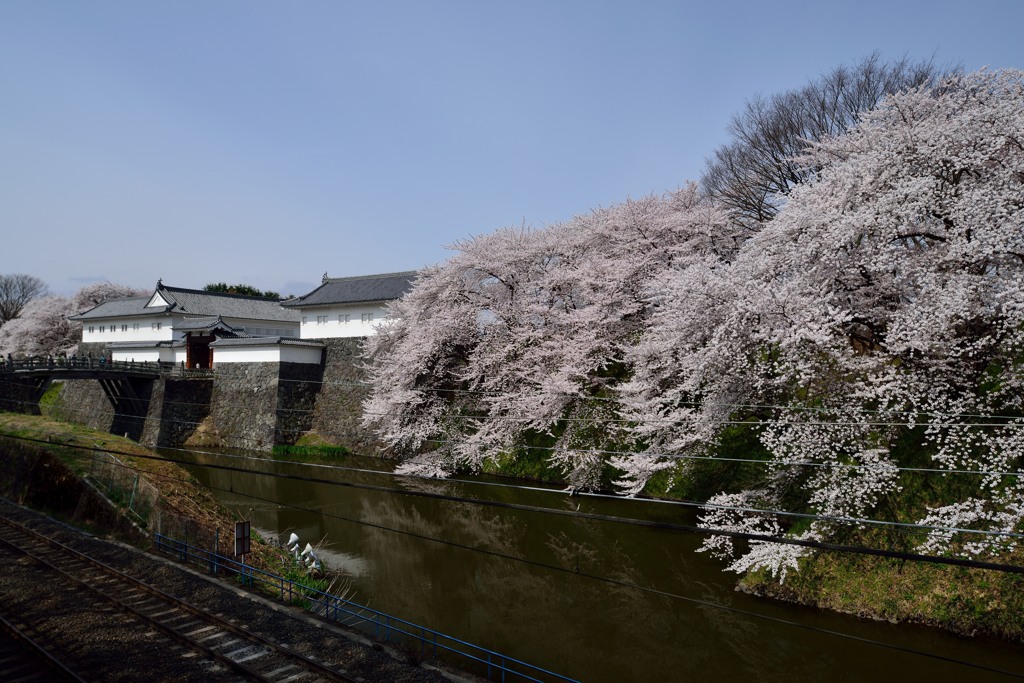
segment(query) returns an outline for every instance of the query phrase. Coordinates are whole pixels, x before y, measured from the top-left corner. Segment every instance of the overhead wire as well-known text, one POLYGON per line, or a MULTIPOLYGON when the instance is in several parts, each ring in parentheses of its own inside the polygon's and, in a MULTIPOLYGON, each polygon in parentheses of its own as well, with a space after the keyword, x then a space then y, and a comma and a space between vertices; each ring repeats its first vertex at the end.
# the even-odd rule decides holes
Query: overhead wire
MULTIPOLYGON (((937 532, 951 534, 961 533, 1010 539, 1024 537, 1024 534, 1009 531, 974 529, 959 527, 950 527, 859 517, 825 515, 813 513, 802 513, 784 510, 722 505, 708 502, 675 500, 667 503, 705 510, 724 510, 767 517, 791 518, 859 526, 871 526, 877 528, 889 528, 894 530, 907 532, 922 531, 930 533, 937 532)), ((943 470, 934 470, 939 473, 947 473, 943 470)), ((621 496, 609 496, 609 498, 621 498, 621 496)), ((762 463, 766 461, 750 461, 762 463)), ((1016 475, 1018 473, 1006 473, 1016 475)))
MULTIPOLYGON (((835 420, 816 422, 780 420, 764 420, 766 424, 829 426, 868 426, 1003 427, 1024 427, 1024 415, 1003 415, 988 413, 947 413, 932 411, 904 410, 883 410, 858 407, 798 406, 778 404, 709 401, 677 401, 673 404, 698 408, 710 406, 740 409, 772 410, 798 413, 809 412, 833 414, 902 415, 913 417, 924 416, 943 418, 936 422, 912 420, 871 422, 863 421, 839 422, 835 420), (993 420, 1005 420, 1008 422, 977 422, 955 421, 950 418, 979 418, 993 420)), ((366 390, 372 390, 373 384, 352 381, 297 379, 280 377, 275 380, 278 384, 291 383, 306 385, 336 386, 366 390)), ((697 420, 660 418, 604 418, 603 422, 620 422, 630 424, 687 424, 697 420)), ((494 390, 480 390, 434 387, 415 387, 415 391, 486 396, 501 396, 501 392, 494 390)), ((605 396, 582 396, 564 393, 554 393, 550 395, 579 400, 615 403, 629 403, 625 399, 605 396)), ((529 417, 497 416, 482 413, 456 416, 468 419, 504 419, 518 421, 531 421, 529 417)), ((750 423, 744 420, 716 420, 711 423, 731 425, 750 423)), ((563 421, 593 421, 586 418, 557 418, 563 421)), ((399 414, 394 412, 372 413, 381 416, 399 414)), ((170 400, 169 404, 188 404, 190 403, 170 400)))
MULTIPOLYGON (((718 407, 784 410, 798 412, 835 412, 837 408, 821 406, 794 406, 790 405, 711 401, 680 401, 674 404, 696 407, 712 406, 718 407)), ((996 419, 1020 419, 1021 415, 1010 415, 963 413, 946 413, 930 411, 906 410, 882 410, 857 407, 844 407, 843 411, 856 413, 905 415, 940 416, 944 418, 959 417, 976 417, 996 419)), ((306 380, 287 378, 279 378, 277 382, 331 385, 371 390, 375 387, 372 383, 334 380, 306 380)), ((499 396, 504 393, 497 390, 487 390, 438 387, 415 387, 411 390, 438 393, 444 393, 499 396)), ((626 399, 607 396, 582 396, 575 394, 553 392, 549 395, 600 402, 627 403, 626 399)))
MULTIPOLYGON (((790 517, 847 524, 896 527, 903 530, 936 531, 985 535, 1013 538, 1024 538, 1024 533, 949 527, 863 518, 834 516, 739 506, 734 506, 688 500, 641 498, 642 502, 690 508, 724 510, 766 516, 790 517)), ((446 483, 497 487, 619 501, 629 499, 619 496, 590 492, 569 492, 563 489, 535 487, 453 478, 437 479, 415 474, 388 472, 363 468, 355 468, 317 463, 301 463, 305 466, 347 472, 380 475, 384 474, 394 477, 446 483)), ((205 452, 216 457, 235 458, 278 464, 297 464, 292 461, 241 455, 205 452)), ((166 448, 160 450, 197 453, 196 449, 166 448)))
MULTIPOLYGON (((580 570, 578 566, 570 568, 494 550, 469 545, 325 511, 321 509, 314 509, 208 484, 207 488, 224 493, 229 493, 265 503, 402 535, 424 541, 439 544, 559 573, 566 574, 651 595, 662 597, 786 626, 864 644, 962 666, 977 670, 1024 679, 1024 673, 1009 670, 870 638, 855 635, 728 605, 713 601, 655 588, 580 570)), ((182 481, 165 474, 155 474, 161 478, 182 481)), ((499 506, 516 509, 530 509, 506 504, 499 506)), ((135 467, 122 463, 122 467, 137 471, 135 467)), ((622 521, 613 517, 603 521, 622 521)), ((248 471, 244 472, 252 474, 264 474, 248 471)))
MULTIPOLYGON (((884 464, 866 464, 770 459, 742 458, 653 451, 642 452, 592 448, 574 448, 575 452, 607 456, 631 456, 640 454, 651 457, 671 460, 745 463, 768 466, 822 468, 831 469, 889 471, 948 475, 955 474, 987 476, 1020 477, 1024 472, 1008 470, 988 470, 978 469, 909 467, 884 464)), ((114 412, 115 417, 198 427, 202 421, 175 419, 163 416, 139 416, 114 412)), ((318 433, 325 436, 348 438, 364 436, 365 432, 327 430, 317 429, 318 433)), ((557 451, 560 447, 522 444, 515 447, 520 450, 541 451, 557 451)), ((463 442, 452 439, 425 439, 424 443, 440 446, 455 445, 463 442)), ((285 434, 304 434, 307 429, 267 427, 271 430, 285 434)), ((229 433, 220 433, 222 439, 245 443, 247 438, 229 433)), ((166 402, 173 405, 208 406, 204 402, 166 402)), ((77 409, 65 406, 61 409, 73 413, 83 413, 84 408, 77 409)), ((93 417, 100 416, 101 410, 97 409, 86 413, 93 417)), ((765 423, 737 422, 744 425, 761 426, 765 423)), ((25 405, 36 405, 32 402, 21 401, 25 405)), ((314 413, 313 408, 301 412, 314 413)))
MULTIPOLYGON (((1024 536, 1014 532, 937 526, 846 516, 836 516, 737 506, 728 506, 705 502, 689 501, 673 501, 677 504, 695 507, 705 510, 726 510, 747 514, 799 518, 840 524, 867 525, 914 531, 975 534, 996 537, 1015 538, 1024 536)), ((946 475, 950 473, 979 475, 1020 476, 1019 472, 1007 472, 980 470, 960 470, 933 468, 906 468, 846 463, 788 462, 771 459, 767 460, 735 458, 723 458, 685 454, 663 454, 647 452, 648 456, 668 458, 754 463, 772 466, 800 466, 857 469, 883 469, 889 471, 926 472, 946 475)), ((176 420, 158 416, 131 416, 120 414, 121 418, 153 420, 198 426, 199 422, 176 420)), ((634 455, 630 452, 595 449, 579 449, 584 452, 606 455, 634 455)), ((207 403, 170 401, 169 404, 189 405, 207 407, 207 403)), ((246 439, 223 433, 220 437, 225 441, 235 438, 243 444, 246 439)), ((427 440, 436 445, 456 444, 456 441, 427 440)), ((524 446, 531 449, 556 450, 554 446, 524 446)), ((269 427, 274 434, 292 431, 269 427)), ((293 431, 302 432, 306 430, 299 429, 293 431)))
MULTIPOLYGON (((387 487, 292 474, 263 472, 225 465, 189 461, 104 448, 104 452, 131 457, 247 474, 416 497, 429 498, 489 507, 521 510, 665 529, 705 535, 723 536, 745 540, 808 547, 813 549, 846 552, 908 560, 1024 574, 1024 566, 906 552, 747 532, 719 528, 627 518, 578 511, 571 511, 429 492, 387 487)), ((877 519, 878 526, 894 526, 899 529, 972 533, 1018 538, 1024 535, 1014 532, 1003 532, 908 524, 895 525, 877 519)), ((796 514, 727 506, 718 506, 723 509, 764 514, 796 514)), ((80 450, 96 450, 96 446, 65 442, 61 445, 80 450)), ((40 443, 53 443, 32 437, 9 436, 16 440, 40 443)), ((678 501, 677 504, 687 507, 706 508, 707 504, 678 501)), ((447 481, 416 477, 423 480, 439 483, 447 481)))

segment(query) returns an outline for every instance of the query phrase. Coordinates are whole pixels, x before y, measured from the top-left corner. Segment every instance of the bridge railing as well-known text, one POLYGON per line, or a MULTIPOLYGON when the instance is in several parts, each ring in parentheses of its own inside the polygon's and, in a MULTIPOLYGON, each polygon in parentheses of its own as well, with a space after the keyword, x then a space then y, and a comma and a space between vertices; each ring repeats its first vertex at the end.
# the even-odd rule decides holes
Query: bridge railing
POLYGON ((163 361, 134 361, 114 360, 108 357, 78 356, 34 356, 23 358, 0 358, 0 372, 13 372, 71 370, 83 370, 95 373, 105 371, 121 373, 153 373, 165 376, 206 376, 212 374, 214 370, 207 368, 187 368, 184 362, 178 363, 163 361))

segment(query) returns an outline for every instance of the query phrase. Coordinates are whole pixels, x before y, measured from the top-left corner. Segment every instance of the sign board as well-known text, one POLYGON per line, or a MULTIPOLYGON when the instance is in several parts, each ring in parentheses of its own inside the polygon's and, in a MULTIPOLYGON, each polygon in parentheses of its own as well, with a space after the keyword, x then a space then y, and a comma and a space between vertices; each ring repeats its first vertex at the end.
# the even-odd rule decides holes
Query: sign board
POLYGON ((235 523, 235 536, 234 553, 236 556, 250 553, 250 521, 241 521, 235 523))

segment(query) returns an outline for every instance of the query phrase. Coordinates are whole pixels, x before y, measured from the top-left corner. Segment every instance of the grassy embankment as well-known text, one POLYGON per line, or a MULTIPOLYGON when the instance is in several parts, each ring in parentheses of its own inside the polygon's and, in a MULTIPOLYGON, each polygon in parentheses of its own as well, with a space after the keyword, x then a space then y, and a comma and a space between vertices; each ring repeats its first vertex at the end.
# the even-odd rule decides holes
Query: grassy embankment
MULTIPOLYGON (((883 558, 863 554, 820 551, 800 561, 800 572, 790 573, 783 583, 761 571, 742 578, 740 587, 755 593, 876 619, 922 623, 966 635, 986 635, 1024 643, 1024 574, 990 569, 967 568, 929 562, 883 558)), ((983 484, 978 476, 905 471, 900 474, 899 490, 882 501, 873 517, 912 524, 926 516, 928 510, 981 494, 983 484)), ((835 541, 848 545, 915 553, 926 538, 924 531, 869 527, 849 530, 835 541)), ((902 467, 927 469, 934 466, 929 447, 924 443, 921 427, 904 433, 893 449, 893 456, 902 467)), ((967 557, 997 564, 1024 566, 1024 549, 1018 545, 994 554, 967 557)), ((963 541, 954 540, 950 551, 963 550, 963 541)))
MULTIPOLYGON (((740 588, 751 593, 877 620, 920 623, 966 635, 986 635, 1024 643, 1024 574, 887 558, 849 552, 818 551, 801 560, 799 571, 790 571, 783 582, 763 571, 749 573, 739 578, 740 588)), ((766 469, 761 464, 724 460, 767 460, 769 456, 757 437, 756 425, 731 427, 724 432, 713 454, 724 459, 687 461, 679 470, 659 473, 647 484, 643 496, 702 502, 718 492, 756 488, 766 469)), ((875 517, 913 524, 933 508, 962 499, 979 490, 978 478, 909 472, 901 474, 900 491, 882 502, 875 517)), ((562 475, 549 464, 545 447, 553 445, 550 437, 529 445, 492 462, 489 471, 497 474, 558 483, 562 475)), ((924 533, 865 528, 850 530, 833 541, 850 546, 882 548, 911 553, 925 538, 924 533)), ((896 444, 894 455, 901 466, 927 468, 933 466, 920 432, 910 431, 896 444)), ((986 561, 1024 567, 1024 549, 1018 547, 986 561)), ((785 503, 788 510, 806 511, 806 501, 797 494, 785 503)), ((606 467, 602 477, 602 485, 609 491, 618 473, 606 467)), ((801 531, 805 522, 795 523, 789 531, 801 531)))
MULTIPOLYGON (((158 454, 130 440, 74 424, 54 420, 44 417, 0 412, 0 465, 11 471, 15 453, 33 460, 51 458, 44 467, 62 471, 49 473, 48 477, 65 481, 72 477, 104 496, 139 533, 114 533, 112 528, 93 528, 97 532, 110 532, 124 540, 140 544, 140 540, 153 531, 151 527, 160 515, 188 518, 189 523, 210 533, 218 529, 223 544, 233 538, 235 515, 218 503, 195 478, 177 464, 160 459, 158 454), (157 490, 155 509, 139 512, 128 509, 130 495, 105 486, 103 478, 95 476, 96 468, 93 457, 95 453, 110 453, 124 465, 123 469, 138 477, 142 485, 130 487, 132 492, 150 486, 157 490)), ((325 583, 308 579, 288 554, 276 545, 267 542, 253 533, 251 554, 245 559, 251 565, 321 589, 328 587, 325 583)), ((45 511, 68 521, 88 524, 88 520, 75 520, 75 501, 66 501, 70 507, 55 501, 45 511)))
POLYGON ((302 435, 294 445, 279 444, 274 446, 272 452, 273 457, 277 459, 308 463, 327 463, 340 461, 350 454, 350 450, 346 447, 334 444, 316 432, 309 432, 302 435))

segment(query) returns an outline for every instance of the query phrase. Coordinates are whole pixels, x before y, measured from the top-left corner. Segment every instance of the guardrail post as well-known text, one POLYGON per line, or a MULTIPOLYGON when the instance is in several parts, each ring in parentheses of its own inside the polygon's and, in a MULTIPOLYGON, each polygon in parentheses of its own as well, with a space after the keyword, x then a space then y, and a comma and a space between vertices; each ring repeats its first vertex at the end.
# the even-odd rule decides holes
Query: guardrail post
POLYGON ((132 490, 128 506, 128 509, 131 510, 133 509, 133 504, 137 489, 139 480, 139 475, 137 474, 134 481, 132 490))
POLYGON ((211 574, 216 577, 218 570, 219 541, 219 526, 215 530, 215 540, 214 551, 211 558, 211 574))

